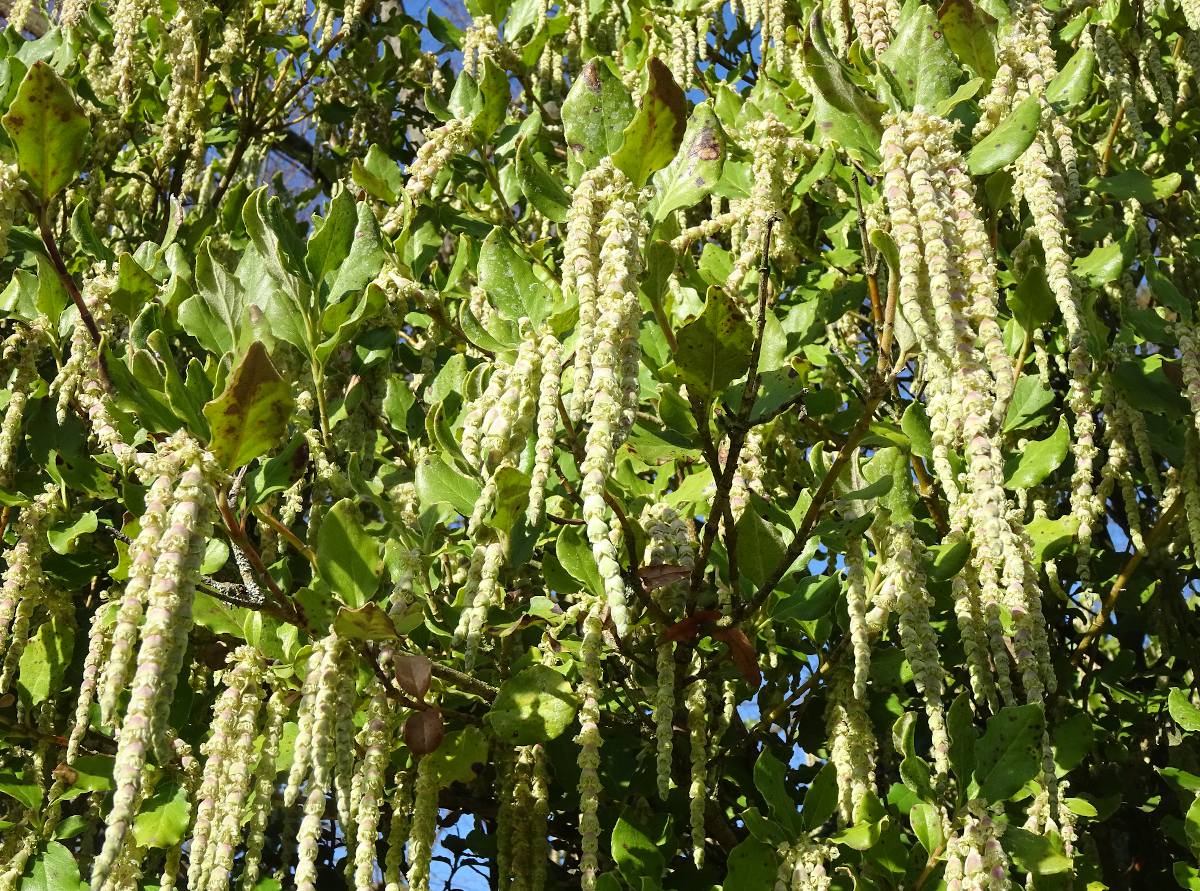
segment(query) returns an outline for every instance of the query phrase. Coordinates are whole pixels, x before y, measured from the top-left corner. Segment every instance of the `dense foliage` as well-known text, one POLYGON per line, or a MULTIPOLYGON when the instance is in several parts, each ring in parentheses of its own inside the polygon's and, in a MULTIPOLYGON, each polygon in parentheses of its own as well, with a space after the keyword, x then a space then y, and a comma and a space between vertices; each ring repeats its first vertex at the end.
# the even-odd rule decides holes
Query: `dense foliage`
POLYGON ((388 1, 239 0, 17 0, 0 41, 0 569, 0 889, 552 888, 816 889, 1200 888, 1200 720, 1194 599, 1200 543, 1200 339, 1196 151, 1200 134, 1200 6, 1196 1, 862 0, 470 0, 460 17, 388 1))

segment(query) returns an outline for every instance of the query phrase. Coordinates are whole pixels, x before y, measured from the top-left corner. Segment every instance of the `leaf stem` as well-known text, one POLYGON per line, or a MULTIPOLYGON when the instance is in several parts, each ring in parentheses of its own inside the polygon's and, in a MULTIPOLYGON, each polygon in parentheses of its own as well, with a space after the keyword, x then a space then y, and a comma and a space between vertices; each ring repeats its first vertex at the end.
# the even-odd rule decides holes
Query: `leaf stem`
POLYGON ((98 346, 101 340, 100 332, 94 318, 86 305, 83 297, 73 277, 66 267, 49 224, 47 206, 43 205, 37 209, 37 218, 40 236, 60 280, 70 296, 94 344, 98 346))

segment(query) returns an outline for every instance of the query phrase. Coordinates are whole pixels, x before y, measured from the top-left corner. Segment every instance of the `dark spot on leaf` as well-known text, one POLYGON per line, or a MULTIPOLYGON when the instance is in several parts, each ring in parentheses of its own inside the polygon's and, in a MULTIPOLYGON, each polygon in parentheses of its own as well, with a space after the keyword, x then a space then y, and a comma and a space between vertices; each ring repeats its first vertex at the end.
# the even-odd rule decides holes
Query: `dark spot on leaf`
POLYGON ((716 136, 714 127, 705 127, 699 135, 696 145, 696 154, 701 160, 710 161, 718 159, 721 154, 721 148, 716 136))
POLYGON ((601 86, 601 82, 598 70, 599 61, 593 58, 585 67, 581 73, 583 79, 586 86, 593 92, 600 92, 601 86))

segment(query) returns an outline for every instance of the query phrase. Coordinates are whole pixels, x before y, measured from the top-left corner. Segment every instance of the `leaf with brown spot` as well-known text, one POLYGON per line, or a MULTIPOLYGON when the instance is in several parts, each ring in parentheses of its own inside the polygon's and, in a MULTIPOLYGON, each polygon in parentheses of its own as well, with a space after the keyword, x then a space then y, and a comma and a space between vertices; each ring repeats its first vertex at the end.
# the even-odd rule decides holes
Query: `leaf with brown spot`
POLYGON ((441 710, 434 708, 414 712, 406 719, 403 730, 404 740, 414 755, 421 756, 429 754, 437 750, 445 735, 444 725, 441 710))
POLYGON ((743 678, 756 690, 761 684, 762 678, 758 663, 757 654, 753 645, 741 629, 733 627, 717 629, 710 633, 714 639, 726 644, 731 659, 743 678))
POLYGON ((261 342, 256 341, 250 346, 223 393, 205 405, 203 412, 211 427, 210 449, 225 469, 233 470, 267 453, 283 439, 294 403, 290 385, 284 381, 272 364, 261 342))
POLYGON ((29 68, 2 123, 16 147, 19 170, 32 185, 40 201, 45 204, 63 188, 74 180, 85 153, 86 139, 90 129, 89 121, 66 82, 44 61, 38 61, 29 68))
POLYGON ((628 176, 636 187, 642 187, 652 174, 669 164, 682 143, 686 126, 687 104, 683 91, 675 81, 667 67, 656 57, 651 57, 647 63, 648 83, 640 109, 625 129, 620 149, 613 156, 613 163, 628 176))
POLYGON ((653 590, 684 580, 690 576, 690 570, 682 566, 667 564, 654 564, 639 568, 639 575, 647 590, 653 590))
POLYGON ((715 610, 701 610, 689 616, 667 629, 663 636, 665 640, 676 642, 689 641, 695 639, 706 627, 720 618, 720 612, 715 610))
MULTIPOLYGON (((565 99, 561 111, 564 137, 568 147, 568 158, 572 165, 579 165, 584 170, 592 169, 605 157, 614 153, 621 147, 625 127, 635 115, 635 107, 629 91, 604 59, 597 57, 587 63, 565 99)), ((576 175, 580 167, 574 167, 576 175)))
POLYGON ((663 220, 673 211, 693 206, 710 193, 722 175, 726 151, 726 135, 714 111, 711 100, 707 100, 693 110, 677 154, 669 165, 655 176, 657 203, 652 209, 655 222, 663 220))
POLYGON ((401 689, 413 696, 419 701, 423 701, 430 685, 431 675, 431 663, 429 659, 420 655, 401 654, 395 657, 396 678, 401 689))

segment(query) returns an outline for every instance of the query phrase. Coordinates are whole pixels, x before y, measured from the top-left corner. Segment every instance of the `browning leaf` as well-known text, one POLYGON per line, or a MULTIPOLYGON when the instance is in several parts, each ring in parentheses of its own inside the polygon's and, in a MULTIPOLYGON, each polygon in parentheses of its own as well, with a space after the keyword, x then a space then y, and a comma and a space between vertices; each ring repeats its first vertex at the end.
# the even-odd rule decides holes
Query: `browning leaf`
POLYGON ((431 664, 429 659, 420 655, 399 654, 395 657, 396 679, 401 688, 422 703, 430 685, 431 673, 431 664))
POLYGON ((756 690, 761 684, 762 678, 758 663, 757 654, 753 645, 742 630, 738 628, 731 627, 717 629, 711 632, 711 637, 727 645, 731 659, 744 679, 756 690))
POLYGON ((647 590, 654 590, 684 580, 690 576, 690 570, 678 565, 664 564, 653 564, 639 568, 639 575, 647 590))
POLYGON ((414 712, 406 719, 403 731, 404 740, 414 755, 419 756, 430 754, 438 749, 445 735, 443 718, 439 709, 431 708, 426 710, 414 712))
POLYGON ((695 639, 705 627, 720 618, 719 610, 702 610, 687 617, 667 630, 664 635, 665 640, 678 642, 695 639))

